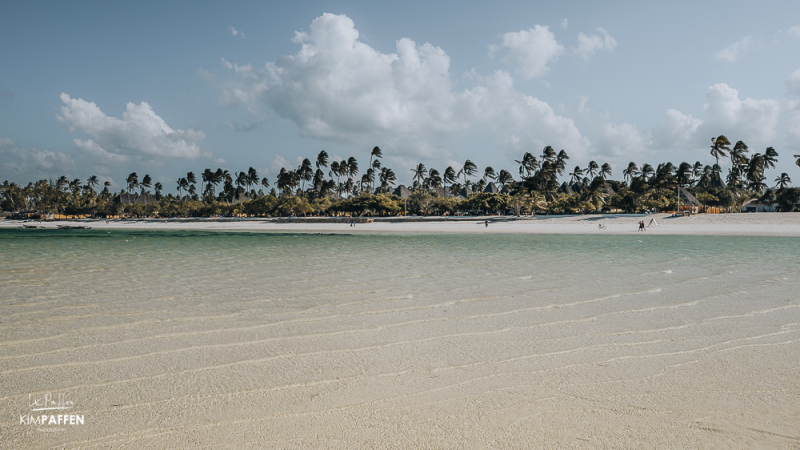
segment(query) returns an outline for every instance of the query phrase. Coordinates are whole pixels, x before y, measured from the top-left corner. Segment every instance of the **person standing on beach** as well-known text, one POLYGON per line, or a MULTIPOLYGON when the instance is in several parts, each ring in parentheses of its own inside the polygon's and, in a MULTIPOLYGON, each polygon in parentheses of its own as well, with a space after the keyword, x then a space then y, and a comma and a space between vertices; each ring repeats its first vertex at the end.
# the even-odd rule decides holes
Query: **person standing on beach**
POLYGON ((488 220, 485 220, 485 227, 488 227, 488 220))

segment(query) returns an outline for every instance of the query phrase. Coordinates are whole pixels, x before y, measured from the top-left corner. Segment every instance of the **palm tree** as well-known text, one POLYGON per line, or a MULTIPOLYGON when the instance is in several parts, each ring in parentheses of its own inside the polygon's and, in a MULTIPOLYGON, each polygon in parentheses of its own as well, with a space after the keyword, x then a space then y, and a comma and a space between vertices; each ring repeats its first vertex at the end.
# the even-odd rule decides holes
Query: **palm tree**
POLYGON ((181 197, 181 193, 183 189, 184 190, 188 189, 188 182, 186 178, 178 178, 177 183, 177 189, 179 197, 181 197))
MULTIPOLYGON (((375 169, 376 170, 380 170, 380 164, 377 159, 382 157, 382 153, 381 149, 377 146, 375 146, 372 151, 371 150, 370 157, 369 166, 375 169), (373 164, 373 158, 375 158, 375 162, 378 162, 378 166, 376 168, 373 164)), ((372 191, 373 186, 371 185, 370 187, 372 191)))
POLYGON ((257 172, 253 167, 249 167, 247 174, 247 181, 248 187, 252 190, 253 190, 252 186, 258 184, 259 182, 259 176, 257 172))
POLYGON ((583 169, 582 169, 578 166, 576 166, 573 171, 569 174, 570 176, 570 183, 573 184, 579 182, 583 176, 583 169))
POLYGON ((380 172, 379 179, 381 183, 381 190, 385 192, 391 187, 394 186, 396 180, 396 176, 392 169, 387 167, 383 167, 380 172))
POLYGON ((555 163, 556 172, 560 175, 565 171, 566 165, 566 161, 569 157, 566 151, 562 149, 559 152, 556 158, 555 163))
POLYGON ((98 177, 95 175, 91 175, 87 180, 87 186, 89 186, 94 192, 94 187, 98 185, 99 181, 98 182, 98 177))
POLYGON ((218 168, 213 174, 212 178, 212 182, 214 186, 214 190, 216 193, 216 188, 218 184, 223 183, 223 191, 225 182, 227 182, 230 177, 229 171, 218 168))
POLYGON ((654 169, 650 164, 646 163, 642 165, 641 171, 641 175, 644 180, 647 181, 655 174, 655 170, 654 169))
POLYGON ((530 176, 531 172, 535 171, 538 166, 538 162, 534 156, 530 152, 526 152, 523 156, 522 160, 516 160, 514 161, 520 165, 519 174, 521 177, 530 176))
POLYGON ((586 170, 586 174, 590 177, 588 178, 594 179, 595 175, 599 168, 598 164, 594 161, 593 160, 588 163, 588 166, 586 170))
POLYGON ((485 169, 483 179, 485 183, 489 179, 495 180, 497 177, 497 175, 494 170, 491 166, 487 166, 485 169))
POLYGON ((682 162, 679 166, 676 173, 676 179, 678 183, 681 187, 691 184, 691 178, 693 170, 693 166, 686 162, 682 162))
POLYGON ((236 175, 235 183, 237 187, 237 188, 241 188, 244 186, 248 186, 249 182, 249 178, 246 172, 237 172, 236 175))
MULTIPOLYGON (((213 198, 213 184, 215 176, 215 172, 211 171, 212 170, 207 167, 201 175, 203 183, 205 183, 206 186, 204 191, 204 195, 211 195, 213 198)), ((187 177, 188 180, 188 174, 187 177)))
POLYGON ((799 168, 800 166, 800 155, 792 155, 796 158, 795 163, 799 168))
POLYGON ((601 168, 600 171, 600 175, 605 181, 607 176, 610 177, 612 174, 612 169, 609 163, 604 163, 601 168))
POLYGON ((330 178, 337 177, 337 183, 340 175, 340 164, 338 161, 334 161, 330 163, 330 169, 329 174, 330 178))
POLYGON ((282 167, 279 172, 277 176, 277 187, 284 195, 288 193, 292 188, 292 176, 289 171, 282 167))
POLYGON ((512 177, 511 173, 504 169, 501 169, 498 176, 497 180, 500 185, 501 185, 501 190, 502 192, 505 188, 507 184, 514 182, 513 175, 512 177))
POLYGON ((420 187, 425 179, 428 173, 423 163, 419 163, 416 168, 410 170, 414 173, 412 179, 416 181, 420 187))
POLYGON ((141 188, 141 193, 144 199, 145 203, 146 206, 147 202, 147 198, 150 192, 146 189, 148 189, 152 187, 152 183, 151 185, 152 180, 148 173, 143 178, 140 184, 141 188))
POLYGON ((477 174, 477 167, 471 160, 467 159, 464 164, 461 170, 458 172, 458 176, 464 175, 465 186, 470 186, 468 181, 467 176, 473 176, 477 174))
POLYGON ((746 178, 750 185, 763 178, 763 175, 766 163, 765 162, 765 156, 759 153, 755 153, 750 160, 749 164, 746 168, 746 178))
POLYGON ((761 193, 767 186, 765 182, 766 178, 762 175, 758 176, 753 176, 748 184, 749 189, 758 193, 761 193))
POLYGON ((313 188, 319 192, 321 192, 322 188, 322 184, 325 182, 325 178, 324 173, 321 169, 316 169, 316 171, 314 172, 312 184, 313 188))
POLYGON ((728 157, 726 152, 730 151, 730 146, 731 144, 727 137, 723 135, 721 135, 716 138, 711 137, 712 144, 710 154, 715 157, 717 165, 719 165, 719 157, 728 157))
POLYGON ((633 178, 639 174, 639 169, 636 163, 631 161, 625 169, 623 169, 622 173, 625 181, 628 182, 633 178))
POLYGON ((477 183, 473 183, 473 188, 474 192, 479 193, 484 192, 486 187, 486 183, 484 179, 479 179, 477 183))
POLYGON ((346 173, 349 177, 354 177, 359 173, 358 164, 356 158, 350 156, 347 161, 346 172, 346 173))
POLYGON ((704 166, 700 161, 696 161, 692 168, 692 177, 696 179, 700 177, 700 176, 703 172, 704 166))
MULTIPOLYGON (((126 181, 129 192, 133 192, 139 185, 138 176, 136 173, 137 172, 133 172, 126 177, 126 181)), ((59 184, 60 183, 62 178, 64 179, 66 178, 62 176, 59 180, 59 184)))
POLYGON ((776 182, 776 187, 783 189, 790 185, 791 181, 791 180, 787 173, 781 173, 780 176, 776 177, 774 181, 776 182))
POLYGON ((329 156, 327 152, 325 150, 321 150, 318 155, 315 162, 316 167, 320 170, 328 167, 329 156))
POLYGON ((362 175, 361 182, 361 192, 370 191, 375 179, 375 170, 371 167, 369 167, 366 172, 362 175))
POLYGON ((446 185, 451 185, 456 181, 457 177, 456 171, 451 167, 453 166, 448 166, 445 170, 444 174, 443 175, 443 183, 446 185))
POLYGON ((540 166, 544 164, 545 161, 554 161, 557 157, 557 155, 554 149, 551 146, 547 146, 543 148, 541 157, 540 166))
POLYGON ((313 175, 313 171, 311 163, 309 159, 306 157, 296 171, 297 175, 302 182, 301 185, 301 189, 304 189, 304 182, 311 180, 313 175))
POLYGON ((747 163, 747 159, 748 147, 742 140, 737 141, 733 148, 730 150, 729 157, 733 166, 740 166, 747 163))
POLYGON ((195 184, 198 182, 194 173, 190 171, 191 172, 187 172, 186 181, 192 186, 189 186, 189 190, 188 191, 190 195, 194 196, 195 192, 195 184))
POLYGON ((377 146, 375 146, 371 152, 370 155, 370 165, 372 165, 373 156, 375 158, 380 158, 382 157, 382 153, 381 149, 377 146))
POLYGON ((156 182, 154 186, 155 194, 157 200, 160 200, 161 196, 161 191, 163 190, 163 186, 160 182, 156 182))
POLYGON ((764 159, 764 168, 774 168, 777 161, 778 154, 773 147, 769 147, 765 150, 764 159))
POLYGON ((424 181, 426 189, 436 189, 442 187, 442 183, 443 181, 438 170, 431 168, 428 173, 428 178, 424 181))
POLYGON ((344 192, 348 193, 348 197, 351 194, 354 189, 355 185, 354 184, 353 179, 348 177, 348 178, 343 184, 343 192, 344 192))
POLYGON ((663 187, 674 187, 676 183, 674 172, 676 168, 671 162, 658 164, 654 176, 650 179, 650 183, 654 186, 663 187))

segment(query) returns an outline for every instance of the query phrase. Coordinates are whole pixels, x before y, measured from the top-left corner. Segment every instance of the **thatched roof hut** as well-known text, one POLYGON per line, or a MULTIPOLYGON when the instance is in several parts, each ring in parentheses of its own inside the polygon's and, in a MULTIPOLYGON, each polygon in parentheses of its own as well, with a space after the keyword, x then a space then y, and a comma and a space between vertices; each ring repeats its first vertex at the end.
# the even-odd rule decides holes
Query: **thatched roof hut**
POLYGON ((451 194, 449 187, 444 186, 446 187, 439 187, 434 189, 434 192, 441 197, 449 197, 451 194))
POLYGON ((604 187, 606 192, 609 196, 615 194, 615 192, 611 186, 610 186, 606 180, 603 180, 604 187))
POLYGON ((679 195, 684 203, 690 204, 698 206, 700 205, 700 203, 693 194, 692 194, 685 189, 681 187, 678 188, 679 195))
POLYGON ((401 184, 394 191, 394 195, 396 195, 402 198, 402 199, 406 199, 410 197, 411 193, 411 191, 405 186, 401 184))

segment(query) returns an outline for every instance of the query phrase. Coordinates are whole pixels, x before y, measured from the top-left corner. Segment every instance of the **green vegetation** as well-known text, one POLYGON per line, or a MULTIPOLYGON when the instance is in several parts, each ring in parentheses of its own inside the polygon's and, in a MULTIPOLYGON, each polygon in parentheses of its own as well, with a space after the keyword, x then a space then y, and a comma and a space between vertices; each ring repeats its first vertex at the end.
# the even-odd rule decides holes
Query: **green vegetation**
MULTIPOLYGON (((733 144, 723 135, 713 138, 710 152, 717 162, 713 166, 683 162, 676 166, 669 162, 656 165, 629 163, 622 171, 622 181, 610 179, 614 169, 608 164, 589 161, 586 167, 577 166, 568 174, 569 182, 558 183, 566 173, 567 151, 545 147, 539 157, 527 152, 518 161, 518 181, 509 170, 487 167, 482 172, 468 159, 458 171, 449 166, 442 173, 421 163, 411 170, 413 182, 408 195, 395 195, 396 173, 382 163, 382 151, 378 146, 372 150, 366 171, 359 177, 359 165, 355 157, 333 162, 324 150, 313 160, 305 158, 295 170, 281 168, 272 189, 268 179, 260 177, 254 168, 234 173, 221 169, 205 169, 198 178, 192 171, 176 180, 176 194, 163 195, 163 186, 146 174, 140 179, 135 171, 127 177, 125 189, 113 194, 107 181, 98 192, 98 177, 69 180, 63 176, 55 180, 40 180, 23 186, 5 181, 0 188, 0 207, 3 211, 103 217, 120 215, 145 217, 262 216, 358 215, 387 216, 407 213, 425 215, 488 214, 583 213, 601 211, 635 212, 673 210, 678 207, 677 187, 683 188, 703 206, 732 211, 753 200, 776 206, 779 211, 794 211, 800 198, 800 189, 790 187, 791 179, 785 172, 775 179, 773 188, 768 187, 764 174, 766 169, 775 167, 778 154, 771 146, 762 153, 748 155, 749 149, 741 140, 733 144), (723 182, 720 159, 729 158, 730 166, 723 182)), ((796 163, 800 168, 800 155, 795 155, 796 163)))

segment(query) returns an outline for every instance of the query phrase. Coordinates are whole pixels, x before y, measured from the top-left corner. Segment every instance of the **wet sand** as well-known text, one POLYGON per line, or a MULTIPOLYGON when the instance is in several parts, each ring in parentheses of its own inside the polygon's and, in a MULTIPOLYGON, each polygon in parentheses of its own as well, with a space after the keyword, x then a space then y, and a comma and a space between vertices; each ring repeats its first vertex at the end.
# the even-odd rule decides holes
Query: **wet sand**
MULTIPOLYGON (((83 225, 98 229, 123 229, 246 231, 308 232, 451 233, 516 233, 539 234, 624 234, 637 233, 639 220, 645 221, 647 233, 661 235, 729 235, 752 236, 800 236, 800 213, 739 213, 735 214, 702 214, 684 217, 672 217, 666 214, 642 215, 576 215, 554 216, 525 216, 518 218, 511 216, 460 217, 456 218, 424 217, 394 218, 390 219, 378 218, 367 224, 363 218, 353 228, 345 223, 345 219, 324 218, 268 219, 177 219, 171 220, 137 219, 113 220, 108 223, 104 220, 46 221, 29 223, 46 228, 55 228, 59 225, 83 225), (489 226, 485 227, 485 220, 489 220, 489 226), (658 225, 650 225, 652 219, 658 225)), ((21 227, 23 222, 2 220, 0 227, 21 227)))

